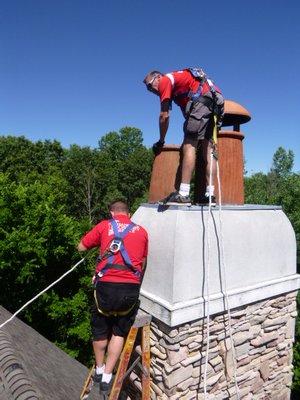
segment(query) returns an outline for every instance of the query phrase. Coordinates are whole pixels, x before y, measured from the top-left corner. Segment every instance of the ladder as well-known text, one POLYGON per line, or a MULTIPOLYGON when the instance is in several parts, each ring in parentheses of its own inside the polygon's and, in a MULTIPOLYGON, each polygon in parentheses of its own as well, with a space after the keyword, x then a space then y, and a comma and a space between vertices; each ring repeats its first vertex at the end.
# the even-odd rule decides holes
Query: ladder
MULTIPOLYGON (((123 382, 135 367, 139 367, 142 373, 142 400, 150 400, 150 328, 151 316, 139 310, 134 322, 129 332, 122 351, 111 391, 108 400, 118 400, 121 392, 123 382), (137 357, 128 369, 128 365, 133 351, 139 329, 141 332, 141 347, 136 347, 137 357)), ((91 391, 93 383, 93 376, 95 365, 93 365, 85 382, 81 393, 80 400, 87 400, 91 391)))

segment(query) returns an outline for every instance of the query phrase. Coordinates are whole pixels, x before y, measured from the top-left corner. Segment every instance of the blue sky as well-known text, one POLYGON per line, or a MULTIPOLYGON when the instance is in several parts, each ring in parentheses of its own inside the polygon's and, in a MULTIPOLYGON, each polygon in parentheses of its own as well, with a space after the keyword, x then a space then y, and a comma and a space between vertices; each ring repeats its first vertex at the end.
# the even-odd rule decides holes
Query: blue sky
MULTIPOLYGON (((101 136, 110 131, 117 130, 124 126, 135 126, 143 131, 145 145, 149 146, 158 139, 159 99, 145 91, 142 81, 148 70, 157 69, 167 72, 189 66, 202 66, 221 88, 225 97, 241 104, 249 110, 253 119, 240 128, 245 134, 244 147, 246 168, 249 172, 268 171, 274 153, 279 146, 293 150, 295 155, 295 171, 300 171, 299 87, 300 59, 300 2, 296 0, 209 1, 186 1, 88 0, 0 0, 0 134, 24 135, 31 140, 58 139, 65 148, 74 143, 84 146, 96 147, 101 136)), ((181 143, 183 122, 180 110, 175 106, 172 111, 171 121, 167 138, 168 143, 181 143)))

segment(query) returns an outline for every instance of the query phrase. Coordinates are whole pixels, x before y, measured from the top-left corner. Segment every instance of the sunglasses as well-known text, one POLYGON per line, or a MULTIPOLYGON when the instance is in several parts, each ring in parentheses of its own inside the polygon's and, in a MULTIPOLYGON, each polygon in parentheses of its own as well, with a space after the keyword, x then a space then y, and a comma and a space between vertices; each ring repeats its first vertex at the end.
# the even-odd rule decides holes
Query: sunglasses
POLYGON ((153 93, 157 93, 157 92, 152 86, 152 85, 156 78, 157 80, 158 76, 159 75, 154 76, 148 83, 147 85, 146 83, 147 90, 153 92, 153 93))

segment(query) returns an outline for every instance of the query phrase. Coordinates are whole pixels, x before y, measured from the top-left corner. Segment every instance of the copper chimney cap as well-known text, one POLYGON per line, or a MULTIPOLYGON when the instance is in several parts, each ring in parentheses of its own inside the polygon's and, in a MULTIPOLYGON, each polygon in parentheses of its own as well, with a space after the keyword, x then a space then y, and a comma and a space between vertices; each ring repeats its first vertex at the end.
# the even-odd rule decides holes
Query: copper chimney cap
POLYGON ((247 109, 245 108, 241 105, 231 100, 225 100, 225 105, 224 110, 225 112, 222 126, 230 126, 239 125, 247 122, 251 120, 251 116, 247 109))

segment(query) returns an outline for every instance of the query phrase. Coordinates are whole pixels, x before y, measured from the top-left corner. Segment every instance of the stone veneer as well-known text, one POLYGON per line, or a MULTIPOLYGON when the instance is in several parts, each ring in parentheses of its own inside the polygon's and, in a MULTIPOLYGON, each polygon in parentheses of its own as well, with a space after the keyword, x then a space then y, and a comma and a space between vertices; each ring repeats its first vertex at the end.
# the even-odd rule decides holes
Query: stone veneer
MULTIPOLYGON (((286 400, 290 398, 290 388, 292 381, 292 343, 293 345, 296 311, 296 291, 240 307, 231 311, 232 332, 237 366, 236 373, 240 399, 249 400, 286 400)), ((204 399, 203 390, 204 386, 203 377, 204 372, 207 330, 206 325, 206 319, 200 319, 174 327, 170 327, 157 319, 153 319, 151 325, 151 399, 162 400, 180 400, 204 399)), ((211 316, 210 329, 210 341, 209 360, 207 372, 207 399, 221 400, 237 398, 234 380, 234 367, 231 344, 228 331, 225 335, 225 329, 228 325, 228 313, 224 313, 211 316)), ((130 376, 132 384, 137 388, 141 387, 139 375, 134 372, 130 376)), ((132 399, 139 398, 137 391, 132 399)))

